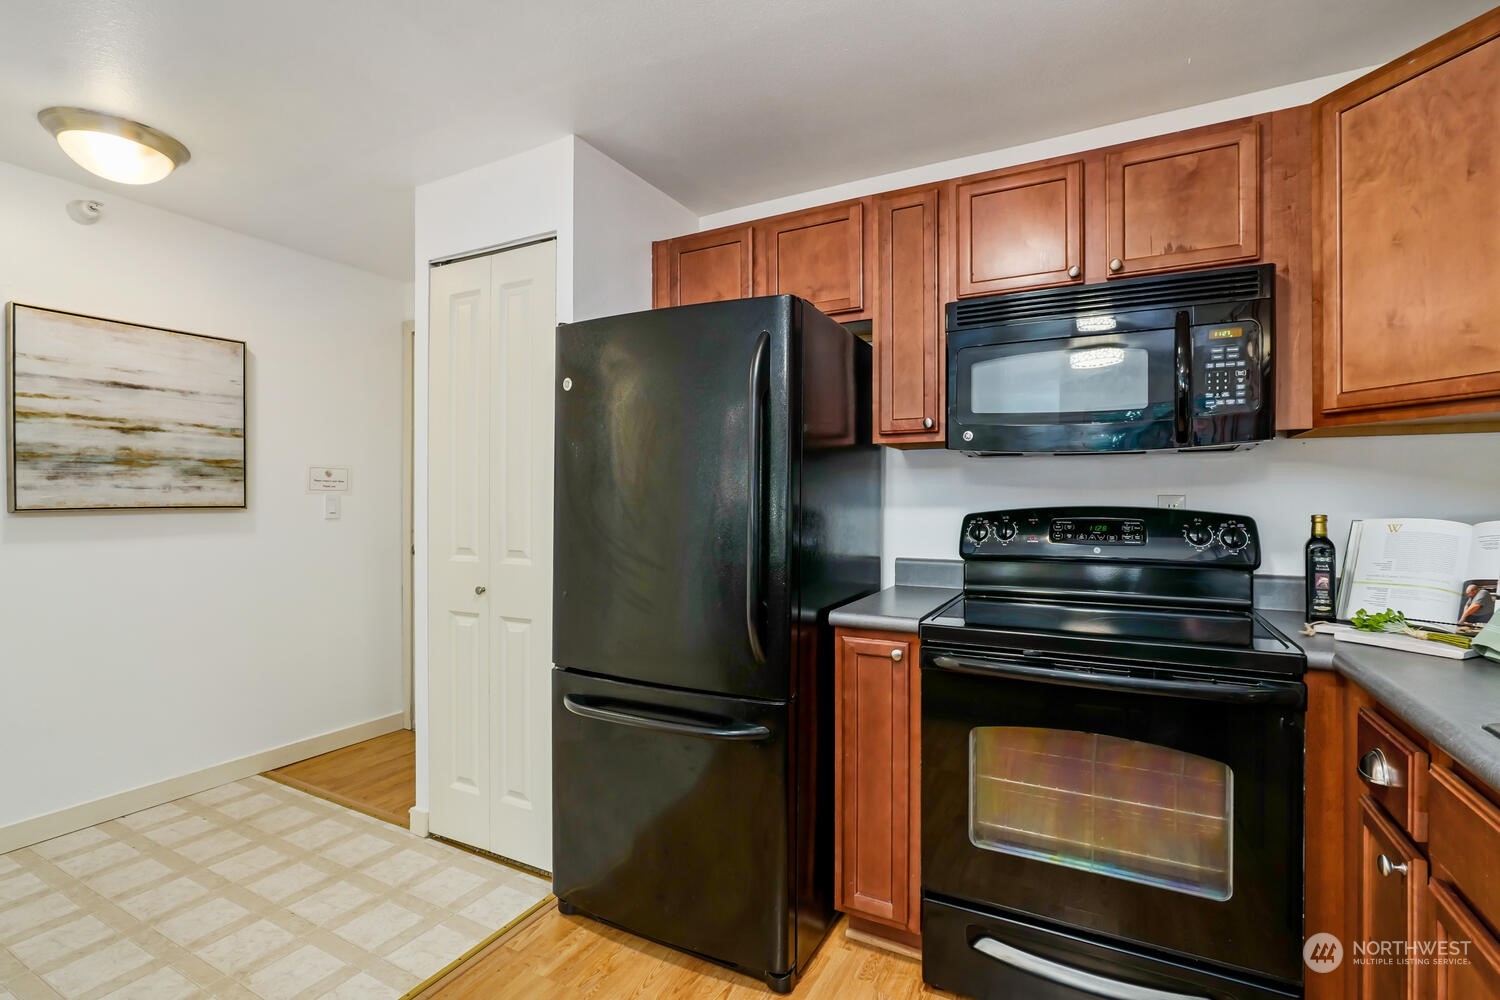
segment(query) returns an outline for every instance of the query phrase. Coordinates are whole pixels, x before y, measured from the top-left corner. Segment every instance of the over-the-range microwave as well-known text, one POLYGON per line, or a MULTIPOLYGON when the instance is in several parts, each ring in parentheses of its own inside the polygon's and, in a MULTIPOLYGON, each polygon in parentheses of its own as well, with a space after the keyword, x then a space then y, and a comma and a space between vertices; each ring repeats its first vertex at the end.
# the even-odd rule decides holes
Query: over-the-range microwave
POLYGON ((1274 431, 1272 346, 1274 266, 1260 265, 1016 293, 950 303, 947 307, 947 447, 975 454, 1070 454, 1237 448, 1270 438, 1274 431))

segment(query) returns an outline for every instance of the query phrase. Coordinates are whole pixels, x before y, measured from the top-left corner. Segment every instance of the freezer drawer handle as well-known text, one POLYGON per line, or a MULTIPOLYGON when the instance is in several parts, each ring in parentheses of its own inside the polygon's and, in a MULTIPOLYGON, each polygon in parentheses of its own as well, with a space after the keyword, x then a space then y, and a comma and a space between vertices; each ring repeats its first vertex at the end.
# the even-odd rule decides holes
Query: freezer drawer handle
POLYGON ((1030 953, 985 936, 978 939, 970 946, 975 950, 1002 963, 1055 984, 1111 1000, 1209 1000, 1207 996, 1166 991, 1123 982, 1074 968, 1030 953))
POLYGON ((1000 659, 967 659, 943 654, 932 657, 932 664, 939 668, 981 675, 994 675, 1088 689, 1154 693, 1202 700, 1245 705, 1300 705, 1304 695, 1297 686, 1260 683, 1219 682, 1163 679, 1113 674, 1094 673, 1083 670, 1015 663, 1000 659))
MULTIPOLYGON (((624 703, 612 701, 603 702, 581 696, 565 695, 562 701, 566 710, 580 717, 655 731, 708 739, 747 742, 761 741, 770 738, 770 730, 764 726, 727 719, 712 723, 699 723, 675 720, 633 712, 624 707, 624 703)), ((642 704, 641 708, 652 711, 651 707, 642 704)))

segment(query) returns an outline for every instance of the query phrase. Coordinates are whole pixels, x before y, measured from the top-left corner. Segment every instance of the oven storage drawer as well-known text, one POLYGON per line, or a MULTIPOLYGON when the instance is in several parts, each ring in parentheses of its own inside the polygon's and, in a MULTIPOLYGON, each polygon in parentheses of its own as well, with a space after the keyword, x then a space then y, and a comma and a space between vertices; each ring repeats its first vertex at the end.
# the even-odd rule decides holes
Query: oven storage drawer
POLYGON ((1101 944, 1083 937, 937 899, 923 897, 923 977, 930 985, 980 1000, 1096 1000, 1101 997, 1123 1000, 1285 1000, 1302 996, 1300 991, 1288 991, 1236 978, 1226 977, 1131 949, 1101 944))

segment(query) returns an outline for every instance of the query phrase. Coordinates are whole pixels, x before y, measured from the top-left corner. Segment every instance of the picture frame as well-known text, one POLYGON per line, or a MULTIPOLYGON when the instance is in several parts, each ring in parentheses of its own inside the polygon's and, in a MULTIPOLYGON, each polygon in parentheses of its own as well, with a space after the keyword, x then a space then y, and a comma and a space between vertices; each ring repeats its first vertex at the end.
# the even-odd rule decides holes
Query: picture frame
POLYGON ((7 502, 11 514, 74 511, 196 509, 245 509, 248 501, 247 346, 242 341, 10 302, 6 307, 7 502))

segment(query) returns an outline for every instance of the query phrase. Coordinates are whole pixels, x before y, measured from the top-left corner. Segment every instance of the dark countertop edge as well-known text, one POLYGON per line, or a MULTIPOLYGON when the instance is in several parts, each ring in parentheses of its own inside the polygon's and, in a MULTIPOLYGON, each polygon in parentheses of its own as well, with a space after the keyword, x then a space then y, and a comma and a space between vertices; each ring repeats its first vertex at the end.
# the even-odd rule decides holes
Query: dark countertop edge
POLYGON ((829 621, 834 627, 868 629, 916 634, 920 620, 959 595, 962 590, 936 587, 897 585, 847 604, 829 613, 829 621))

